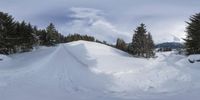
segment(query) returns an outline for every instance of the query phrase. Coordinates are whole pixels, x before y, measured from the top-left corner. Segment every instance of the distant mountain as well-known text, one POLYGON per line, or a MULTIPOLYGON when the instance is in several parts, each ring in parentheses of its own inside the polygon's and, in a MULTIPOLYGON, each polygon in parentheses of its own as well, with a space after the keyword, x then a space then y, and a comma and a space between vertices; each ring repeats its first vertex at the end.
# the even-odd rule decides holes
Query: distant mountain
POLYGON ((181 43, 177 42, 166 42, 158 44, 154 47, 159 48, 167 48, 174 49, 183 48, 185 46, 181 43))

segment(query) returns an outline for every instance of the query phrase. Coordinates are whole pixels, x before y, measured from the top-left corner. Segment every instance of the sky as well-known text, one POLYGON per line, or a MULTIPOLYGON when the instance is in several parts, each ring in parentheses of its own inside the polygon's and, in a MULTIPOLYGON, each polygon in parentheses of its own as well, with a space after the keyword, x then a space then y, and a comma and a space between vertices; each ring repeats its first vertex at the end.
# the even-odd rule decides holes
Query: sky
POLYGON ((185 28, 188 25, 184 22, 189 21, 190 16, 194 15, 195 13, 199 13, 200 9, 200 0, 0 0, 0 11, 2 11, 11 14, 15 19, 20 21, 24 20, 31 23, 39 28, 45 28, 50 22, 54 23, 58 31, 63 34, 66 35, 75 33, 86 34, 94 36, 100 40, 105 40, 111 43, 115 42, 117 38, 123 38, 126 42, 130 42, 135 29, 142 23, 146 24, 147 31, 151 33, 153 37, 155 43, 168 42, 183 42, 182 38, 186 37, 185 28))

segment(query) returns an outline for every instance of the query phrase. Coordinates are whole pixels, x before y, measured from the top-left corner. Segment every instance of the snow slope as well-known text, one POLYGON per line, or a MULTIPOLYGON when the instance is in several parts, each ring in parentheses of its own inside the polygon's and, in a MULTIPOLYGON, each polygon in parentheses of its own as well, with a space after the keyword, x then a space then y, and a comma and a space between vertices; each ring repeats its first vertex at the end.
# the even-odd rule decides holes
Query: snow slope
MULTIPOLYGON (((188 58, 180 55, 176 55, 172 52, 160 53, 157 54, 158 58, 150 59, 135 58, 124 52, 101 44, 83 41, 79 41, 66 44, 61 44, 55 47, 44 48, 44 47, 35 51, 21 54, 12 55, 8 57, 3 56, 3 59, 9 59, 0 61, 0 96, 1 100, 67 100, 65 99, 74 100, 170 100, 187 100, 192 98, 192 100, 199 100, 200 86, 200 69, 199 67, 200 63, 196 63, 192 64, 188 62, 188 58)), ((196 59, 200 56, 195 56, 196 59)))

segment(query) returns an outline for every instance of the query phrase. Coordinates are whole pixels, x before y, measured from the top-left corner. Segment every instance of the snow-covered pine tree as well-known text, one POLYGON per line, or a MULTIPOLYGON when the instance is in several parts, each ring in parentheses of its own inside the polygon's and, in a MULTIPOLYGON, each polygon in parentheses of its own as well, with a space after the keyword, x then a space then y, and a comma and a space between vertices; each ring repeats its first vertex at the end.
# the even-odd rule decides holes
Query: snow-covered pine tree
POLYGON ((185 42, 187 53, 188 51, 188 55, 193 54, 200 54, 200 13, 198 13, 190 17, 190 22, 187 22, 188 26, 186 28, 187 36, 185 40, 186 44, 185 42))

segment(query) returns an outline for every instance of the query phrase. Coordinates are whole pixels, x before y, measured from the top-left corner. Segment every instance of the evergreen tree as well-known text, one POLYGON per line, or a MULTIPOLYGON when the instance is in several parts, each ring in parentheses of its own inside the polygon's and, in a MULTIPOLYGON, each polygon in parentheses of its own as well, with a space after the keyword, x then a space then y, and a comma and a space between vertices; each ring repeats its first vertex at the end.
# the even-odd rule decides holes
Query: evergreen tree
POLYGON ((126 51, 127 49, 125 41, 123 39, 117 38, 116 47, 117 48, 121 50, 126 51))
POLYGON ((155 46, 151 35, 150 33, 147 34, 147 37, 146 41, 147 39, 146 48, 147 46, 146 52, 146 56, 147 58, 154 57, 155 56, 154 49, 155 46))
POLYGON ((16 33, 15 29, 16 25, 15 27, 15 21, 14 21, 12 16, 11 16, 6 13, 0 12, 1 26, 1 50, 0 52, 5 54, 9 54, 15 52, 15 45, 18 40, 17 41, 18 37, 17 39, 18 35, 16 33))
POLYGON ((200 13, 198 13, 190 17, 190 22, 187 22, 188 25, 186 29, 187 35, 186 40, 185 38, 186 44, 185 42, 187 53, 188 51, 188 55, 193 54, 200 54, 200 13))
POLYGON ((0 54, 3 53, 4 55, 5 52, 4 51, 6 47, 5 46, 5 41, 3 37, 4 32, 3 34, 3 27, 4 29, 3 25, 3 21, 0 16, 0 54))
POLYGON ((60 42, 59 39, 58 33, 53 23, 50 23, 49 26, 47 26, 46 30, 47 34, 46 38, 48 41, 48 45, 54 45, 60 42))
POLYGON ((32 25, 30 23, 28 24, 24 21, 20 22, 22 23, 17 23, 16 31, 18 35, 18 41, 16 45, 16 48, 18 52, 23 52, 30 51, 36 43, 36 40, 35 33, 34 33, 32 25))
POLYGON ((95 38, 92 36, 85 35, 81 35, 76 33, 77 34, 72 34, 74 35, 70 34, 65 38, 66 43, 67 42, 69 42, 81 40, 91 41, 95 41, 95 38))
POLYGON ((134 49, 133 48, 133 44, 131 43, 129 43, 127 47, 127 51, 128 53, 133 54, 134 49))
POLYGON ((142 23, 139 27, 136 28, 135 33, 133 36, 132 41, 133 49, 134 47, 133 54, 138 56, 145 57, 145 46, 146 36, 146 32, 147 32, 145 28, 146 27, 145 24, 142 23))
POLYGON ((154 56, 153 49, 154 49, 154 45, 151 34, 149 33, 148 35, 147 33, 145 24, 142 23, 139 27, 136 28, 135 33, 133 36, 131 45, 129 46, 133 46, 131 47, 133 48, 129 47, 129 52, 130 52, 134 55, 141 57, 144 57, 149 58, 154 56))
POLYGON ((44 30, 39 30, 37 31, 37 35, 39 38, 40 45, 48 45, 50 40, 49 40, 46 30, 42 29, 44 30))

